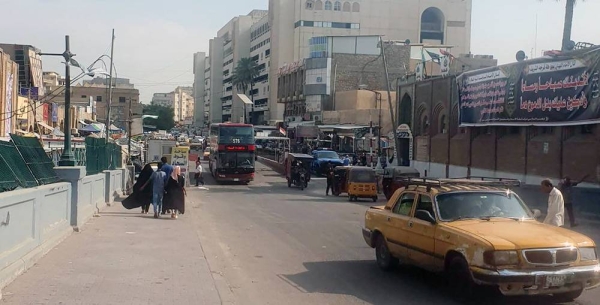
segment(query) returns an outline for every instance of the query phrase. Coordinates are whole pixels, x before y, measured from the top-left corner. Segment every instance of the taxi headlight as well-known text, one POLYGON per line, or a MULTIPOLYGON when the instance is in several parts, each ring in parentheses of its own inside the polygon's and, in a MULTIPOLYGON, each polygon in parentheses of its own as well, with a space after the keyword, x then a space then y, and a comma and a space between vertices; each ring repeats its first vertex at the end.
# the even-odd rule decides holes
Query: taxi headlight
POLYGON ((515 265, 519 263, 518 255, 517 251, 488 251, 484 253, 484 259, 485 263, 492 266, 515 265))
POLYGON ((579 249, 580 253, 580 260, 583 261, 588 261, 595 260, 597 259, 597 255, 596 250, 595 248, 581 248, 579 249))

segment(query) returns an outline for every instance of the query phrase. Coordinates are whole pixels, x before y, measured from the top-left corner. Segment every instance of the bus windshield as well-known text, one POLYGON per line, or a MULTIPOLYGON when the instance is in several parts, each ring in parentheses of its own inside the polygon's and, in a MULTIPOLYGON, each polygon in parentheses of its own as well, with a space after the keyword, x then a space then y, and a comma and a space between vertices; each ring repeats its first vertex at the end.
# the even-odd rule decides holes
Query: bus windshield
POLYGON ((253 127, 221 127, 219 134, 219 144, 255 144, 254 139, 254 132, 253 127))

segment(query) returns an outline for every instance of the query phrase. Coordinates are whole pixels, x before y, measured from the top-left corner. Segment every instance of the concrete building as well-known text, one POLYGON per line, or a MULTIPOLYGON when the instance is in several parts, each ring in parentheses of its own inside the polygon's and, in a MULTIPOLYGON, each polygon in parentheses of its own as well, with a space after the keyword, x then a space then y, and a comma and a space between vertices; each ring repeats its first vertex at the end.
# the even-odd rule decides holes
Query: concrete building
MULTIPOLYGON (((78 128, 78 122, 88 118, 87 114, 91 114, 92 120, 102 123, 106 122, 108 98, 107 79, 100 80, 96 79, 88 82, 71 86, 71 104, 75 115, 72 116, 71 128, 78 128)), ((128 127, 127 122, 131 110, 135 124, 141 124, 142 106, 139 100, 139 90, 127 79, 115 79, 115 86, 112 91, 111 116, 111 123, 125 131, 128 127)), ((52 127, 63 125, 62 118, 64 110, 60 110, 64 105, 64 89, 60 88, 64 86, 64 80, 61 76, 54 72, 49 72, 44 74, 44 83, 49 92, 57 92, 44 99, 49 103, 48 116, 52 127), (52 108, 52 103, 57 104, 58 110, 52 108), (57 112, 56 116, 51 114, 57 112)))
MULTIPOLYGON (((377 90, 387 90, 379 40, 379 36, 337 36, 335 37, 313 37, 309 43, 311 47, 310 58, 280 68, 278 82, 278 103, 285 105, 284 120, 289 124, 293 122, 314 121, 318 124, 324 122, 323 116, 325 111, 338 111, 338 104, 346 102, 338 100, 338 93, 360 89, 377 90)), ((385 46, 389 77, 391 81, 406 75, 410 59, 411 46, 390 44, 386 42, 385 46)), ((342 121, 338 123, 356 123, 353 121, 342 121)))
POLYGON ((153 96, 151 103, 152 105, 156 105, 173 108, 174 106, 174 92, 169 92, 171 93, 154 93, 153 96))
POLYGON ((453 53, 460 54, 470 52, 471 16, 471 0, 460 1, 440 0, 404 0, 392 1, 370 0, 353 1, 305 0, 269 0, 269 23, 271 27, 271 66, 269 74, 270 91, 269 112, 271 121, 283 119, 284 105, 277 103, 277 72, 280 67, 310 57, 310 41, 313 37, 336 36, 382 35, 388 40, 419 42, 429 44, 454 46, 453 53))
MULTIPOLYGON (((108 78, 101 77, 97 77, 91 80, 83 80, 82 84, 83 86, 94 87, 92 86, 101 87, 107 87, 109 82, 108 78)), ((113 78, 112 81, 113 87, 116 87, 124 89, 133 89, 135 88, 134 84, 131 84, 129 79, 123 78, 113 78)))
POLYGON ((19 87, 28 88, 37 87, 39 96, 43 96, 45 94, 43 84, 43 78, 42 59, 40 55, 39 56, 40 50, 30 45, 8 44, 0 44, 0 48, 11 57, 14 62, 19 65, 18 80, 19 87))
POLYGON ((194 78, 193 90, 194 102, 193 125, 197 128, 203 128, 205 125, 205 116, 206 80, 206 66, 207 62, 206 53, 202 52, 198 52, 194 54, 193 68, 194 78))
POLYGON ((191 125, 193 120, 194 114, 194 87, 184 87, 180 86, 175 89, 173 93, 173 98, 174 118, 175 122, 179 122, 181 124, 191 125))
POLYGON ((203 103, 204 101, 204 120, 206 126, 211 122, 210 119, 210 111, 212 94, 211 91, 211 58, 207 56, 205 59, 204 82, 203 103))
POLYGON ((250 36, 250 56, 256 63, 259 70, 259 74, 254 81, 254 90, 247 95, 253 100, 253 107, 247 107, 247 114, 250 119, 249 121, 255 124, 263 124, 269 119, 268 102, 270 88, 269 84, 270 56, 271 51, 270 46, 270 28, 268 15, 266 15, 252 26, 250 36))

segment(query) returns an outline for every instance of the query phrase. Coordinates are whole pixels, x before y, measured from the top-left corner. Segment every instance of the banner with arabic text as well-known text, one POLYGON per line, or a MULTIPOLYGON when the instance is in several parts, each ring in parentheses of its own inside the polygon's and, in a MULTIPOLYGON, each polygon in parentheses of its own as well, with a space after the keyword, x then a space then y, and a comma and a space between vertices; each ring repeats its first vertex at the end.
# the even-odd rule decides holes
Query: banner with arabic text
POLYGON ((600 123, 600 91, 599 87, 600 65, 600 48, 591 48, 572 52, 552 58, 547 57, 464 73, 458 78, 460 119, 460 126, 525 126, 529 125, 544 126, 579 125, 594 123, 600 123))

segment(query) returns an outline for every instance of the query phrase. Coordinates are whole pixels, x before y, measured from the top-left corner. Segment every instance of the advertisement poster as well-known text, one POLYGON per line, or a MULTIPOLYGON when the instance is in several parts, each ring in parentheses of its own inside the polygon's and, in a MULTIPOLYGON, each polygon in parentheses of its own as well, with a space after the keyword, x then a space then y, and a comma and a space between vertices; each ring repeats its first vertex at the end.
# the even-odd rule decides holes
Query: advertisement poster
POLYGON ((189 159, 188 154, 189 156, 190 148, 188 147, 172 147, 171 154, 172 154, 171 161, 171 165, 176 166, 180 166, 182 174, 183 174, 187 173, 188 169, 189 159))
MULTIPOLYGON (((14 74, 10 72, 7 72, 6 85, 5 109, 5 118, 11 118, 12 116, 13 94, 13 90, 14 74)), ((5 136, 9 137, 12 130, 12 119, 4 119, 5 127, 5 136)))
POLYGON ((599 87, 600 65, 600 48, 596 47, 571 52, 567 55, 548 57, 465 73, 458 78, 460 119, 460 126, 539 126, 550 125, 554 126, 581 125, 600 122, 600 91, 599 87))

